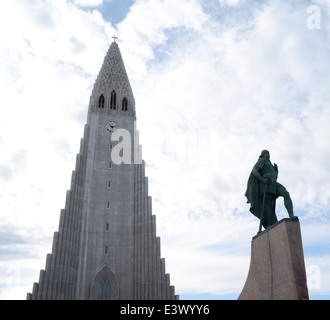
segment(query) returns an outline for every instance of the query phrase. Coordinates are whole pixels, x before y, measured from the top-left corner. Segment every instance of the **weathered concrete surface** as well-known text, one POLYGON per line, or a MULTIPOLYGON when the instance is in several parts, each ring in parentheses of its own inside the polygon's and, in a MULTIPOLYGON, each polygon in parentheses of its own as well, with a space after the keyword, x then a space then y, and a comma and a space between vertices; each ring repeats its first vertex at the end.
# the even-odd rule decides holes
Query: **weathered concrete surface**
POLYGON ((238 299, 241 300, 295 300, 308 299, 308 293, 302 242, 301 236, 300 225, 298 218, 293 219, 283 219, 270 228, 253 238, 251 245, 251 259, 249 273, 244 287, 238 299))

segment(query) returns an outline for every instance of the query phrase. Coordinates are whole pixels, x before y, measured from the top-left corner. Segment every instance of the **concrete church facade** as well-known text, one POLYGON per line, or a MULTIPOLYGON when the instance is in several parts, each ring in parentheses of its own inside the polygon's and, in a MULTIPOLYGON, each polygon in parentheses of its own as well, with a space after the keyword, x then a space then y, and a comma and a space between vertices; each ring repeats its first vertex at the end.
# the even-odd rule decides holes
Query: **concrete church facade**
POLYGON ((71 187, 67 193, 65 208, 61 211, 59 229, 54 235, 52 253, 47 255, 45 270, 40 271, 39 283, 33 283, 33 292, 27 294, 27 300, 109 300, 113 299, 130 300, 160 299, 165 300, 179 299, 175 294, 174 287, 170 285, 170 276, 165 271, 165 261, 160 254, 160 240, 156 235, 156 224, 155 217, 152 213, 152 201, 148 194, 148 180, 145 176, 144 163, 141 156, 141 148, 138 142, 138 133, 135 128, 136 114, 134 97, 118 45, 114 40, 109 49, 102 67, 94 85, 89 104, 88 117, 75 168, 72 174, 71 187), (118 161, 125 160, 119 165, 118 161), (122 144, 125 139, 126 146, 122 144))

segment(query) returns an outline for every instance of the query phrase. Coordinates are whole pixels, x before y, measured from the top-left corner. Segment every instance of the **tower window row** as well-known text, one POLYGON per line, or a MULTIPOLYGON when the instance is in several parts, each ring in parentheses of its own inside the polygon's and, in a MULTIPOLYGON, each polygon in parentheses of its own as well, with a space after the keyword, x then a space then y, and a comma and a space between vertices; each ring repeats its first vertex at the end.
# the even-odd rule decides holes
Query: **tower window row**
MULTIPOLYGON (((110 105, 110 109, 116 110, 117 106, 117 95, 115 91, 113 90, 111 93, 110 105)), ((98 106, 100 108, 104 108, 105 106, 105 98, 103 94, 99 97, 98 106)), ((128 101, 126 97, 124 97, 122 101, 122 111, 128 111, 128 101)))

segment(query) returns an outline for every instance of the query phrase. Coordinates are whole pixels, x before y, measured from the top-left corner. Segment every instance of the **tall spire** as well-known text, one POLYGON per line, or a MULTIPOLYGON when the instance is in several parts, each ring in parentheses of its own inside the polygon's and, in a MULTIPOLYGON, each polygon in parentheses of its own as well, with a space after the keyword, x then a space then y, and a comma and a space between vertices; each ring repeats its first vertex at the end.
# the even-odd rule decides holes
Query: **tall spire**
POLYGON ((160 238, 156 236, 156 217, 152 213, 152 200, 148 193, 148 179, 145 175, 145 162, 140 160, 141 153, 136 126, 134 99, 125 68, 117 43, 113 42, 109 49, 91 95, 87 122, 72 176, 70 189, 67 193, 65 207, 61 212, 58 232, 54 233, 52 253, 47 255, 45 270, 40 270, 39 283, 33 283, 33 291, 27 295, 27 299, 37 300, 44 299, 78 300, 111 299, 131 300, 152 299, 177 299, 174 286, 170 285, 170 275, 165 272, 165 259, 161 258, 160 247, 160 238), (138 158, 134 153, 138 149, 138 158))
POLYGON ((120 86, 123 88, 131 89, 128 77, 126 71, 124 63, 120 52, 118 44, 114 41, 110 46, 106 56, 104 60, 103 65, 97 78, 94 88, 100 89, 105 88, 111 86, 116 87, 120 86))
POLYGON ((95 83, 92 93, 92 97, 94 98, 92 102, 93 105, 97 105, 99 97, 102 95, 104 96, 106 101, 106 105, 110 103, 111 97, 111 93, 114 91, 116 94, 118 106, 117 110, 121 109, 121 104, 123 99, 126 98, 128 101, 129 106, 129 110, 128 115, 132 115, 135 116, 135 109, 134 96, 132 90, 121 54, 117 42, 113 41, 109 48, 104 60, 103 64, 95 83))

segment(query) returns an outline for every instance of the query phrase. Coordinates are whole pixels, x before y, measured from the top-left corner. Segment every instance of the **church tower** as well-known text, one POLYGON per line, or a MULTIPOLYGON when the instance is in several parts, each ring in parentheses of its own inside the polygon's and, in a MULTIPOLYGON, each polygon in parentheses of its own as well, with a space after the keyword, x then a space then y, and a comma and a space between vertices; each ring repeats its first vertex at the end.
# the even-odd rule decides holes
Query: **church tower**
POLYGON ((130 300, 160 299, 164 300, 179 299, 175 294, 174 287, 170 285, 170 276, 165 271, 165 260, 160 257, 160 238, 156 237, 156 221, 151 208, 151 199, 148 195, 148 180, 145 176, 145 165, 141 158, 141 150, 135 125, 136 118, 135 101, 118 45, 114 40, 109 49, 91 94, 88 113, 88 117, 76 162, 76 167, 72 174, 71 187, 67 193, 65 207, 61 212, 58 232, 54 233, 52 253, 47 255, 45 270, 40 271, 39 283, 34 283, 32 293, 27 294, 27 300, 109 300, 113 299, 130 300))

